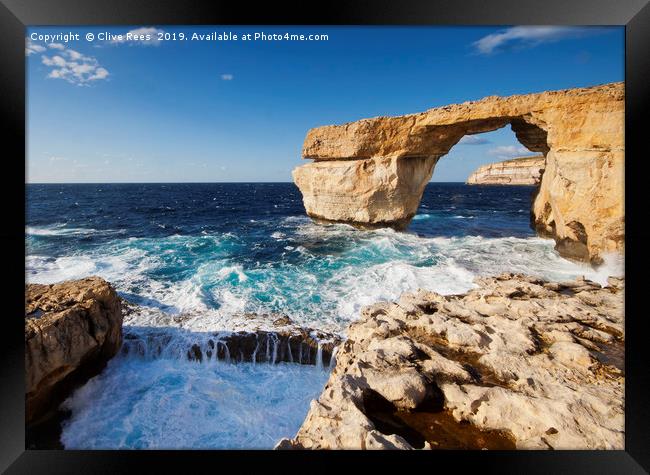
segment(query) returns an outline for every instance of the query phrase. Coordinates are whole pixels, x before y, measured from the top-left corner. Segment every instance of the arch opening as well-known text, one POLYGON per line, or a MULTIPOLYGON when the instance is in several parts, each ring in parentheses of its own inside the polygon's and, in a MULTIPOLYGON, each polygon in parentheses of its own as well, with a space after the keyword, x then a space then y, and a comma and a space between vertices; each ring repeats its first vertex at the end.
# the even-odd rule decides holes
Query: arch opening
POLYGON ((502 119, 498 122, 490 121, 485 124, 481 121, 468 127, 465 132, 456 136, 444 153, 440 153, 435 159, 435 165, 432 175, 433 181, 466 181, 471 173, 478 168, 485 165, 533 156, 545 158, 550 150, 547 140, 547 132, 539 126, 531 124, 520 118, 502 119))
POLYGON ((536 235, 532 211, 533 201, 538 191, 547 152, 546 131, 517 119, 500 119, 487 122, 475 122, 467 130, 471 132, 455 140, 448 153, 436 158, 431 178, 423 188, 416 212, 408 226, 408 230, 419 235, 435 237, 471 236, 528 238, 536 235), (476 170, 487 169, 489 173, 487 182, 478 181, 476 185, 499 185, 495 186, 467 186, 468 180, 476 170))

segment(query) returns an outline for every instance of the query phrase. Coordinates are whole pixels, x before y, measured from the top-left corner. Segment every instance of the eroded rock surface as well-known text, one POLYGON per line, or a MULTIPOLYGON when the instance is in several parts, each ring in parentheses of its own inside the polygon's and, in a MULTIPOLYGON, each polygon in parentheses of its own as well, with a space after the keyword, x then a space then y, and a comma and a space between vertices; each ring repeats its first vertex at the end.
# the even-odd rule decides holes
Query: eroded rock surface
POLYGON ((545 158, 542 156, 534 157, 523 157, 484 165, 475 170, 468 178, 466 182, 468 184, 505 185, 536 185, 540 183, 541 178, 545 165, 545 158))
POLYGON ((97 374, 105 364, 120 348, 122 341, 122 315, 120 299, 110 284, 98 277, 89 278, 50 285, 30 284, 26 286, 25 314, 26 422, 31 423, 58 406, 74 385, 97 374))
POLYGON ((478 287, 464 295, 446 296, 426 291, 403 295, 397 303, 381 303, 364 308, 360 319, 349 326, 348 339, 337 353, 335 368, 318 401, 313 401, 306 419, 294 439, 281 441, 276 448, 336 449, 415 448, 618 449, 624 448, 624 382, 623 349, 624 343, 623 280, 610 278, 610 285, 604 288, 587 280, 554 283, 520 275, 507 274, 477 280, 478 287))
POLYGON ((546 157, 546 167, 533 206, 533 224, 540 234, 555 238, 561 255, 580 260, 600 262, 603 253, 623 250, 624 240, 623 176, 624 164, 624 83, 613 83, 599 86, 503 97, 493 96, 475 101, 435 108, 422 113, 393 117, 380 117, 344 124, 314 128, 308 132, 303 147, 303 158, 315 161, 296 168, 292 177, 302 193, 307 215, 319 220, 336 221, 362 225, 404 227, 415 214, 425 186, 432 175, 436 162, 466 135, 492 131, 510 124, 518 139, 525 147, 546 157))
POLYGON ((393 157, 380 157, 370 160, 320 161, 294 169, 293 178, 303 194, 303 202, 309 216, 318 221, 346 222, 364 228, 388 226, 401 230, 406 227, 416 212, 424 190, 433 172, 435 161, 429 158, 411 158, 407 160, 393 157))

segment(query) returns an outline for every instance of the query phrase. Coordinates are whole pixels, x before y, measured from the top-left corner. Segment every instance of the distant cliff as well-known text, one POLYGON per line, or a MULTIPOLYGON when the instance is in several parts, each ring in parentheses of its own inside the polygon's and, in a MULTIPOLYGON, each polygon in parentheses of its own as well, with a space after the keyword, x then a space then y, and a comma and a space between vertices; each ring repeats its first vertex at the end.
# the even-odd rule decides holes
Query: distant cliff
POLYGON ((468 178, 466 184, 487 184, 510 185, 535 185, 540 183, 542 173, 545 166, 545 157, 541 156, 515 158, 510 160, 494 163, 482 166, 475 170, 468 178))

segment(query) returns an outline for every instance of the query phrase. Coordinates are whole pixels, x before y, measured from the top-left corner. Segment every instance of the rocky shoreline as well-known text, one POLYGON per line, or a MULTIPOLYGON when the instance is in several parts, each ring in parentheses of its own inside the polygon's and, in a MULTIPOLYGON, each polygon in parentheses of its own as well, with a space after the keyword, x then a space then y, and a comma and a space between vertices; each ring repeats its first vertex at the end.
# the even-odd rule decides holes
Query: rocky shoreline
POLYGON ((381 303, 364 308, 360 319, 350 325, 346 342, 337 354, 337 363, 319 399, 313 403, 302 427, 293 439, 283 439, 275 448, 322 449, 503 448, 532 449, 624 449, 624 343, 623 280, 610 278, 607 288, 586 280, 555 283, 520 275, 506 274, 477 280, 478 288, 462 295, 445 296, 425 291, 403 295, 396 303, 381 303))
MULTIPOLYGON (((200 362, 219 359, 231 362, 287 362, 335 366, 318 401, 312 401, 308 415, 295 437, 278 442, 277 449, 622 449, 624 441, 624 280, 611 278, 607 287, 583 279, 558 283, 520 275, 508 274, 476 280, 477 287, 465 294, 445 296, 423 290, 402 296, 397 302, 382 302, 362 309, 360 319, 350 324, 345 343, 338 336, 296 326, 284 315, 255 315, 250 318, 272 321, 275 330, 215 332, 198 339, 192 334, 182 336, 181 357, 200 362)), ((134 306, 121 301, 109 283, 97 277, 51 285, 27 285, 25 325, 28 445, 32 448, 62 448, 58 440, 61 422, 68 416, 56 408, 78 386, 101 371, 109 358, 119 352, 157 358, 172 346, 170 333, 154 330, 138 334, 122 329, 122 319, 134 306)))
POLYGON ((26 286, 25 313, 26 423, 30 425, 52 416, 57 407, 73 389, 101 371, 109 359, 118 352, 122 344, 122 311, 120 299, 111 285, 97 276, 84 279, 50 285, 30 284, 26 286))
POLYGON ((110 359, 118 354, 145 358, 176 357, 199 362, 222 360, 228 363, 252 362, 274 364, 284 362, 329 367, 341 342, 340 336, 309 328, 298 326, 285 315, 269 314, 264 315, 252 314, 239 316, 251 320, 254 330, 199 333, 185 332, 179 328, 155 329, 135 332, 123 326, 124 317, 139 310, 138 306, 119 297, 110 283, 98 277, 88 278, 49 285, 26 284, 25 307, 25 326, 26 412, 27 446, 32 449, 63 449, 60 442, 61 424, 70 416, 69 412, 60 408, 61 403, 78 388, 102 371, 110 359))

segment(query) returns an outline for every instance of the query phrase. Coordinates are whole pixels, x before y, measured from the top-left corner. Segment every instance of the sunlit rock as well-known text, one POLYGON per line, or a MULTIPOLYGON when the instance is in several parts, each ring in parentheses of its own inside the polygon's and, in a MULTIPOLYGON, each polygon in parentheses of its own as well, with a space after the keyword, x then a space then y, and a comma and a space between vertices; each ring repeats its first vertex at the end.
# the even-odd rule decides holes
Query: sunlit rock
POLYGON ((343 124, 315 128, 308 131, 303 147, 303 158, 315 161, 294 169, 293 178, 302 193, 307 214, 318 220, 344 222, 368 227, 379 226, 405 227, 415 214, 425 186, 431 178, 436 162, 466 135, 492 131, 510 124, 518 139, 527 149, 545 155, 545 170, 532 207, 533 225, 540 234, 555 238, 559 252, 566 257, 599 263, 604 252, 623 251, 624 241, 623 172, 624 164, 624 83, 613 83, 599 86, 503 97, 493 96, 475 101, 435 108, 421 113, 395 117, 380 117, 343 124))
POLYGON ((505 274, 477 279, 478 287, 463 295, 442 295, 424 290, 404 295, 396 303, 379 303, 363 309, 360 319, 349 326, 347 340, 338 352, 335 367, 318 401, 313 402, 302 426, 293 439, 281 441, 276 448, 342 449, 411 448, 481 449, 624 449, 624 333, 623 280, 613 278, 607 288, 583 279, 557 283, 520 275, 505 274), (492 304, 488 312, 485 303, 492 304))
POLYGON ((50 285, 30 284, 26 285, 25 320, 25 372, 26 423, 33 422, 58 406, 76 385, 99 373, 109 359, 117 353, 122 343, 122 314, 120 298, 109 283, 98 277, 89 278, 50 285))
POLYGON ((467 184, 506 185, 539 185, 545 164, 545 158, 541 156, 524 157, 483 165, 470 174, 466 181, 467 184))

